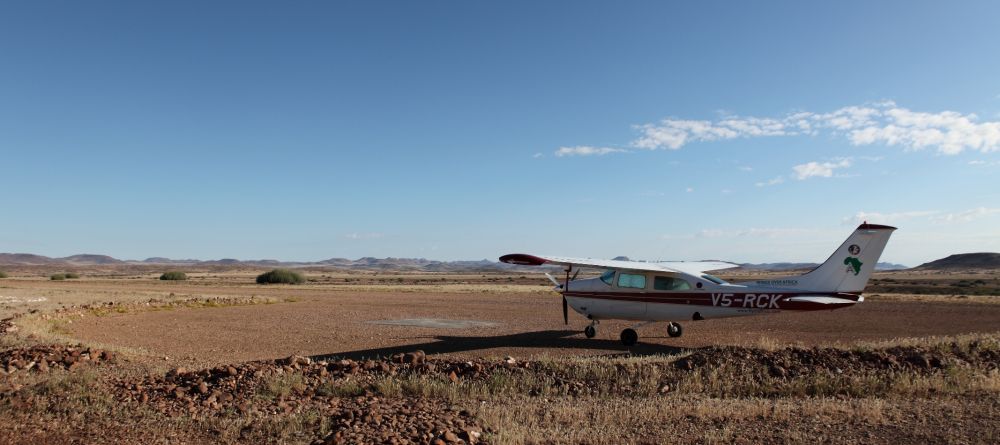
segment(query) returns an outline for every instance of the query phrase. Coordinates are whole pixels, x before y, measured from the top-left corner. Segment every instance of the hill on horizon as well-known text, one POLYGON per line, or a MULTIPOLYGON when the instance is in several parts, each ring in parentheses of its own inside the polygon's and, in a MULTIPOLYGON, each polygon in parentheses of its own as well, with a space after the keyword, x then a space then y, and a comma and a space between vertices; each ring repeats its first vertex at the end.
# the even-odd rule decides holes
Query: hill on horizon
POLYGON ((1000 269, 1000 253, 990 252, 973 253, 954 254, 944 258, 919 265, 913 270, 945 270, 968 269, 1000 269))

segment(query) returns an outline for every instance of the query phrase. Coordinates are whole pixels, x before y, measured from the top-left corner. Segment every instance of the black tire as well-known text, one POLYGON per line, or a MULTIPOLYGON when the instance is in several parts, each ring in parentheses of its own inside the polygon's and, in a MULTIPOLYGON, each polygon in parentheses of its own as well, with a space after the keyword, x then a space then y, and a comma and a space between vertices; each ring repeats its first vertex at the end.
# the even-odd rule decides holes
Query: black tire
POLYGON ((593 326, 588 326, 584 328, 584 333, 586 337, 587 338, 594 338, 596 335, 596 328, 593 326))
POLYGON ((634 346, 638 341, 638 335, 636 331, 630 328, 621 331, 620 339, 624 346, 634 346))
POLYGON ((683 330, 680 324, 675 322, 670 322, 667 328, 667 332, 670 337, 679 337, 683 334, 683 330))

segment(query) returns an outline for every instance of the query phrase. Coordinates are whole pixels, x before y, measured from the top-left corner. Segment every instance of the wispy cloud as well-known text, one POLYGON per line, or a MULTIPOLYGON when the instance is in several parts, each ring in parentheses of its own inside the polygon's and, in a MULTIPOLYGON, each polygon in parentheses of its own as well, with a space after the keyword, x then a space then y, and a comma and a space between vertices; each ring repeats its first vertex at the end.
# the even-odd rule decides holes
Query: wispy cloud
POLYGON ((858 224, 866 221, 874 223, 887 224, 902 222, 916 218, 927 217, 942 213, 936 210, 928 210, 926 211, 912 211, 885 213, 858 211, 855 215, 843 218, 842 222, 846 225, 858 224))
POLYGON ((834 170, 844 168, 850 167, 851 163, 851 159, 842 159, 836 162, 809 162, 805 164, 796 165, 792 168, 796 179, 803 180, 814 177, 824 177, 828 178, 834 176, 834 170))
POLYGON ((886 213, 861 211, 852 216, 843 218, 842 222, 846 225, 857 224, 865 221, 875 223, 891 224, 915 220, 929 222, 933 224, 963 223, 994 215, 1000 215, 1000 208, 994 208, 981 206, 969 210, 954 212, 946 212, 938 210, 911 211, 886 213))
MULTIPOLYGON (((776 117, 731 116, 716 120, 665 119, 659 122, 634 126, 641 135, 630 143, 632 148, 651 150, 661 149, 676 150, 690 143, 748 138, 806 135, 813 136, 825 133, 845 138, 855 146, 878 144, 903 147, 908 150, 936 149, 940 154, 953 155, 968 150, 986 153, 1000 150, 1000 121, 980 121, 976 114, 962 114, 954 111, 920 112, 901 107, 891 100, 857 106, 848 106, 826 113, 800 111, 776 117)), ((604 154, 626 150, 580 146, 560 148, 556 153, 565 152, 561 156, 573 154, 604 154)))
POLYGON ((356 240, 377 239, 382 238, 385 234, 372 232, 366 233, 353 232, 355 233, 349 233, 344 235, 344 238, 352 240, 356 240))
POLYGON ((769 180, 755 183, 757 187, 771 186, 780 184, 784 182, 785 180, 783 176, 778 176, 769 180))
POLYGON ((718 238, 753 237, 762 238, 775 238, 818 233, 823 231, 822 230, 810 228, 757 228, 735 229, 717 229, 710 228, 700 230, 690 235, 663 235, 661 238, 665 239, 718 238))
POLYGON ((539 152, 532 155, 532 158, 540 158, 544 156, 544 154, 539 152))
POLYGON ((933 216, 932 220, 939 223, 966 222, 972 221, 989 215, 1000 214, 1000 208, 995 208, 980 207, 956 213, 949 213, 933 216))
POLYGON ((585 146, 576 146, 572 147, 561 147, 553 153, 558 157, 573 156, 580 156, 605 155, 610 153, 625 152, 626 150, 618 148, 585 146))
POLYGON ((780 120, 747 117, 743 118, 733 118, 715 122, 704 120, 688 120, 666 119, 657 124, 647 124, 634 127, 642 132, 642 136, 631 143, 633 147, 644 149, 678 149, 691 142, 712 141, 751 137, 772 136, 783 136, 789 134, 786 128, 786 124, 780 120))
POLYGON ((978 160, 968 161, 968 165, 977 166, 995 166, 1000 165, 1000 161, 990 161, 978 160))

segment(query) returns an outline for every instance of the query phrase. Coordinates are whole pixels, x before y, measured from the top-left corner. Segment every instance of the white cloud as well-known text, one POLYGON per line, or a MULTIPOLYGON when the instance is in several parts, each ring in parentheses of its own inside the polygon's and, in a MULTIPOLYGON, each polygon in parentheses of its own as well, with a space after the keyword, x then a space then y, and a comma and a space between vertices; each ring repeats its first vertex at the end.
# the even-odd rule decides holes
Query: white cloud
POLYGON ((728 236, 727 232, 719 229, 703 229, 696 233, 694 237, 703 238, 716 238, 728 236))
MULTIPOLYGON (((730 238, 741 237, 772 238, 785 237, 808 234, 812 234, 822 232, 818 229, 808 228, 748 228, 746 229, 735 229, 731 230, 715 229, 703 229, 697 232, 692 236, 682 238, 730 238)), ((682 237, 666 235, 660 238, 668 239, 677 239, 682 237)))
POLYGON ((544 156, 542 152, 541 154, 540 152, 532 155, 533 158, 540 158, 544 156))
POLYGON ((657 124, 648 124, 635 127, 643 132, 643 136, 632 142, 632 146, 645 149, 678 149, 690 142, 723 140, 744 137, 779 136, 787 134, 781 121, 765 118, 745 117, 747 118, 728 118, 717 123, 701 120, 688 120, 666 119, 657 124))
POLYGON ((694 191, 695 190, 691 187, 688 187, 684 190, 689 193, 690 193, 694 191))
POLYGON ((605 155, 610 153, 625 152, 626 150, 617 148, 585 146, 577 146, 573 147, 561 147, 553 153, 558 157, 571 156, 578 156, 605 155))
POLYGON ((956 213, 950 213, 934 216, 932 220, 939 223, 968 222, 985 216, 996 214, 1000 214, 1000 208, 995 208, 980 207, 956 213))
POLYGON ((361 233, 356 232, 352 233, 344 234, 344 238, 354 240, 375 239, 382 238, 384 235, 380 233, 361 233))
POLYGON ((1000 121, 980 122, 975 114, 962 114, 953 111, 919 112, 900 107, 890 100, 877 103, 844 107, 828 113, 817 113, 805 111, 790 113, 778 118, 743 116, 729 116, 716 121, 704 120, 666 119, 659 122, 635 126, 642 134, 631 142, 631 146, 642 149, 679 149, 688 143, 743 138, 808 135, 817 135, 823 132, 847 138, 854 146, 878 144, 903 147, 908 150, 936 149, 941 154, 952 155, 968 150, 986 153, 1000 151, 1000 121))
POLYGON ((836 169, 849 167, 851 164, 851 159, 842 159, 837 162, 826 162, 820 163, 815 161, 804 164, 797 165, 792 168, 795 173, 796 180, 804 180, 813 177, 832 177, 836 169))
POLYGON ((783 176, 778 176, 776 177, 771 179, 767 181, 754 183, 758 187, 771 186, 780 184, 784 182, 785 181, 783 176))
POLYGON ((1000 208, 978 207, 964 211, 947 213, 937 210, 915 211, 885 213, 860 211, 853 216, 843 218, 842 222, 846 225, 857 224, 864 222, 869 222, 879 224, 890 224, 913 220, 922 220, 937 224, 958 223, 968 222, 992 215, 1000 215, 1000 208))
POLYGON ((877 224, 887 224, 896 223, 917 218, 933 216, 942 212, 933 210, 931 211, 913 211, 888 213, 870 212, 859 211, 853 216, 843 218, 843 223, 848 225, 855 224, 859 224, 863 222, 869 222, 877 224))
POLYGON ((749 172, 753 170, 753 168, 749 166, 738 166, 739 170, 747 172, 749 172))
POLYGON ((1000 165, 1000 161, 988 161, 978 160, 968 161, 968 165, 977 166, 996 166, 1000 165))

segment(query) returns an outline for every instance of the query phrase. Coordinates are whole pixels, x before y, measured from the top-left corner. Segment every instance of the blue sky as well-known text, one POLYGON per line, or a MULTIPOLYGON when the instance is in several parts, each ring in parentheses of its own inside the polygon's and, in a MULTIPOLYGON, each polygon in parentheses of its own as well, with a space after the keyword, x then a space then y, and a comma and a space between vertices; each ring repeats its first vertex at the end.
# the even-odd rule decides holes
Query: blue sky
POLYGON ((85 252, 121 257, 318 259, 369 256, 481 259, 516 251, 577 256, 751 261, 822 261, 861 220, 899 226, 882 259, 912 265, 958 252, 1000 251, 1000 35, 997 2, 768 2, 501 2, 242 2, 42 2, 6 2, 0 9, 0 251, 61 256, 85 252))

